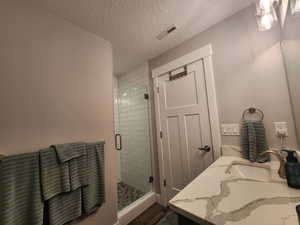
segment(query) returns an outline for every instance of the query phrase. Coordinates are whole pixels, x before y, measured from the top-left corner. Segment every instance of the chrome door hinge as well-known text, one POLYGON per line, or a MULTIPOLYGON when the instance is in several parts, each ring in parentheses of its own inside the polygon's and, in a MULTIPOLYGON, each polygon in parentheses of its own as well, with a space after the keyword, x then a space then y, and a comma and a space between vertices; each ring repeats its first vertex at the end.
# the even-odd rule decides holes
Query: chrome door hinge
POLYGON ((160 138, 163 138, 163 133, 164 132, 160 131, 160 138))

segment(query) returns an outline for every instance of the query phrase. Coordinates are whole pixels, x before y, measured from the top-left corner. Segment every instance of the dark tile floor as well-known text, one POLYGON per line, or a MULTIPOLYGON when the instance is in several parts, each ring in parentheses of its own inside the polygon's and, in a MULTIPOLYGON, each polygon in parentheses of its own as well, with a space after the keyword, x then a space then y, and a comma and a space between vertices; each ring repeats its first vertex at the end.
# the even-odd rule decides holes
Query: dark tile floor
MULTIPOLYGON (((183 216, 181 216, 177 214, 173 211, 168 208, 163 207, 156 203, 155 203, 138 217, 130 223, 127 225, 201 225, 198 223, 196 223, 189 219, 183 216)), ((204 223, 207 224, 209 223, 204 223)))
POLYGON ((178 225, 177 215, 170 210, 163 207, 158 204, 155 204, 152 206, 143 213, 140 216, 130 223, 127 225, 178 225))
POLYGON ((171 212, 167 214, 155 225, 178 225, 178 218, 177 214, 173 213, 175 212, 171 212))
POLYGON ((123 182, 119 182, 121 183, 118 183, 118 210, 121 210, 132 203, 140 198, 145 195, 145 193, 123 182))

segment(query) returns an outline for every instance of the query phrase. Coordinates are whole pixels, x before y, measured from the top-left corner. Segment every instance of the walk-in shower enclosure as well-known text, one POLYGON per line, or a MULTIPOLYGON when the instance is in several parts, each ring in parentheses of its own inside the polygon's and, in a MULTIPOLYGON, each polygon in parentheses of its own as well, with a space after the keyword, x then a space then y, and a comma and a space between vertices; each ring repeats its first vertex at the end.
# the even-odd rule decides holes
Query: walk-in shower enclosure
POLYGON ((149 96, 148 92, 149 86, 147 72, 146 74, 142 67, 140 70, 115 78, 115 86, 114 90, 115 102, 115 124, 116 142, 118 167, 118 210, 121 210, 128 206, 151 191, 152 191, 152 186, 151 179, 152 175, 151 160, 151 150, 150 123, 149 96))

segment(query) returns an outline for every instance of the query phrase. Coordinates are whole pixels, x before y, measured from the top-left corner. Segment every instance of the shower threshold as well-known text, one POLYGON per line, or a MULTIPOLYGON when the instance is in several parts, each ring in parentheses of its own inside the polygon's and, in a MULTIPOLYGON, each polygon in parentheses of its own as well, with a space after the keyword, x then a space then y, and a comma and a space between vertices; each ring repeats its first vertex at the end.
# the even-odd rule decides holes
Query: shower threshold
POLYGON ((119 211, 128 206, 137 200, 145 195, 146 193, 138 189, 123 182, 119 182, 121 183, 118 183, 118 209, 119 211))
POLYGON ((157 202, 157 194, 152 191, 145 194, 140 198, 134 202, 124 208, 118 212, 118 225, 126 225, 143 213, 146 210, 155 203, 157 202))

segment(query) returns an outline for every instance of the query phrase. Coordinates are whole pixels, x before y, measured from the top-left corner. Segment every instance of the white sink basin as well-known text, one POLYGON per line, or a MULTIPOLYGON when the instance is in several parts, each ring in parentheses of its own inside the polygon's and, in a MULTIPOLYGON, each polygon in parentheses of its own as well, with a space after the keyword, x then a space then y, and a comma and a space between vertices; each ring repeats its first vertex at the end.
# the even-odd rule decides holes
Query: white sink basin
POLYGON ((270 181, 271 177, 271 170, 269 165, 266 165, 255 163, 240 161, 242 162, 237 161, 233 161, 228 167, 226 171, 226 173, 230 173, 233 177, 247 179, 255 180, 259 181, 266 182, 270 181))

